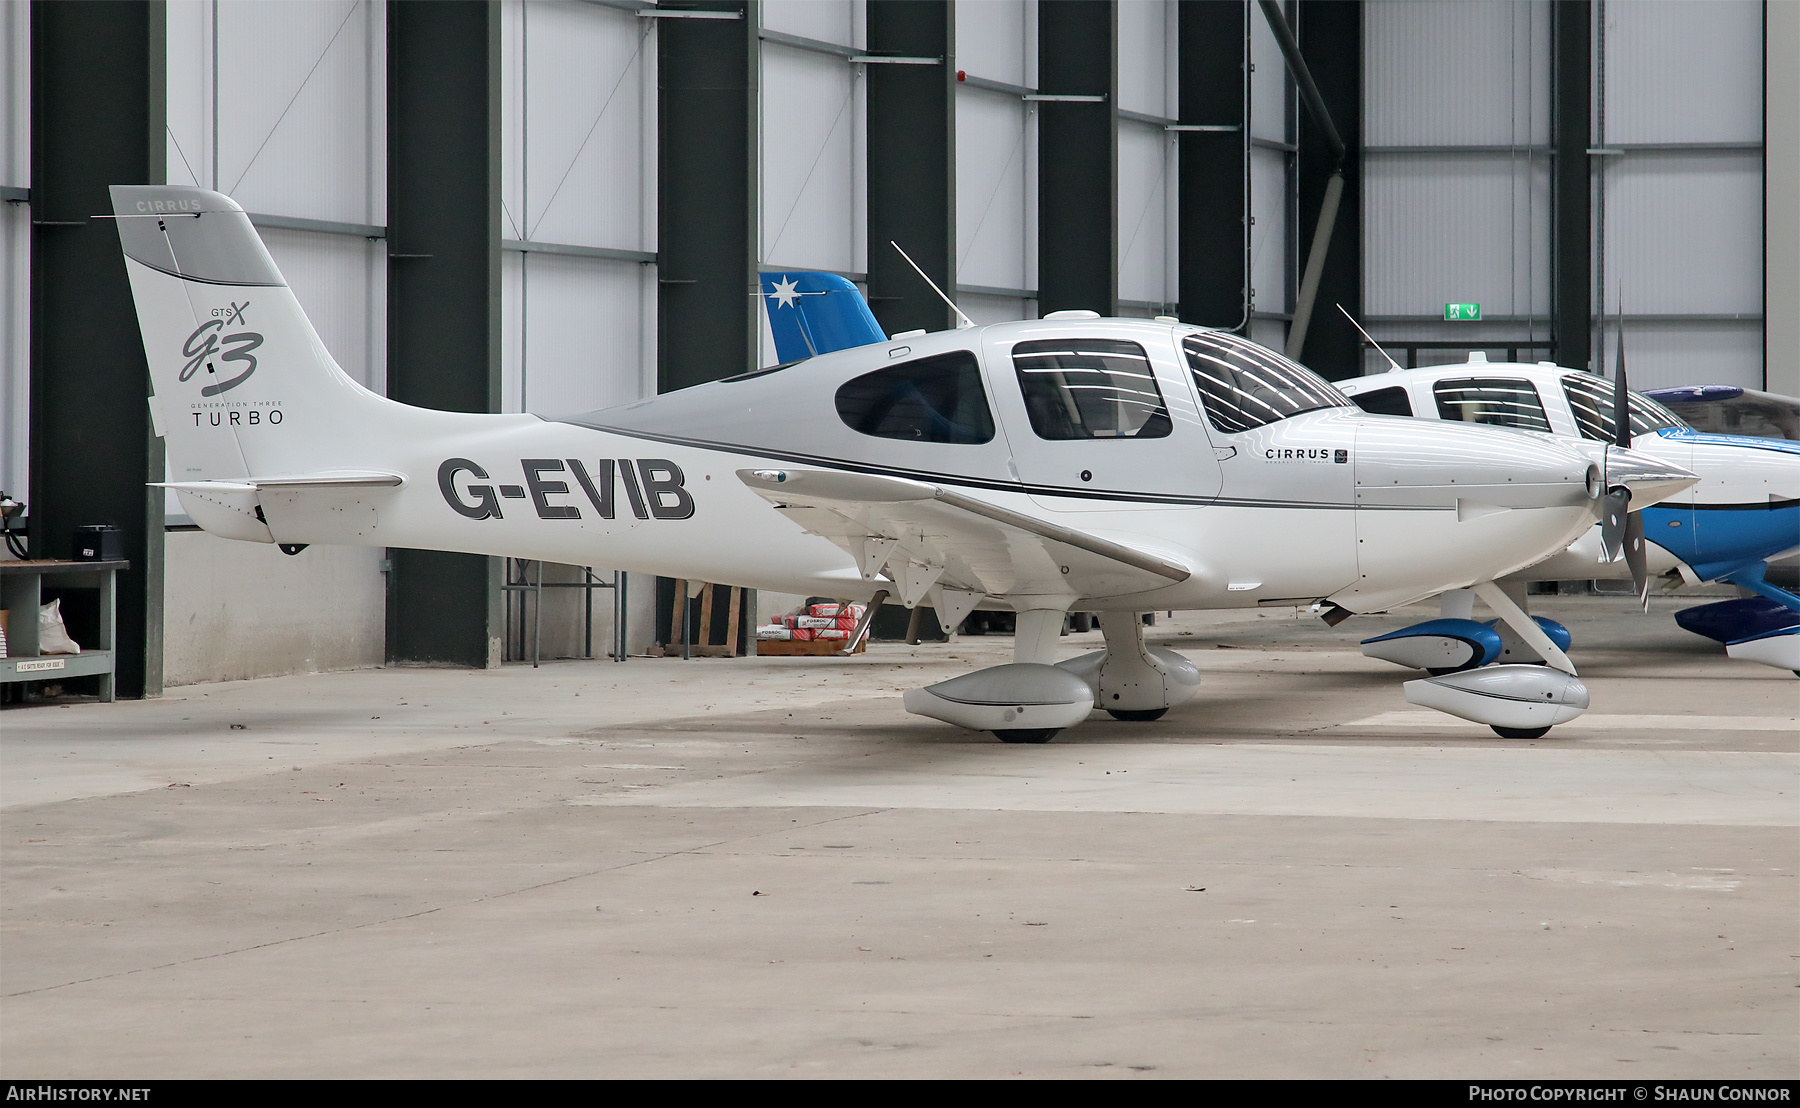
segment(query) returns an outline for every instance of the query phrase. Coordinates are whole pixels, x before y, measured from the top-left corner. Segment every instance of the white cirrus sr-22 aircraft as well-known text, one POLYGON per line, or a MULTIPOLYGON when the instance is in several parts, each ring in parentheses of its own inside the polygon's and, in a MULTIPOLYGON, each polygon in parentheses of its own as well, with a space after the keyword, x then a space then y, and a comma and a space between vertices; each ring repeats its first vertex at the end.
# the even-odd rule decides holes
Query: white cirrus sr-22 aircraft
MULTIPOLYGON (((878 341, 580 416, 461 414, 410 407, 365 391, 335 365, 238 204, 217 192, 169 186, 114 186, 114 207, 153 381, 152 413, 171 459, 172 485, 194 522, 220 536, 263 543, 376 545, 515 556, 798 593, 931 604, 948 629, 977 606, 1017 612, 1015 661, 907 693, 907 710, 1016 741, 1040 742, 1101 708, 1123 719, 1153 719, 1197 692, 1199 671, 1180 654, 1144 645, 1141 611, 1322 605, 1330 616, 1378 610, 1503 576, 1566 547, 1592 527, 1611 488, 1626 488, 1637 507, 1692 485, 1687 470, 1614 446, 1585 449, 1509 430, 1368 416, 1315 374, 1244 338, 1176 323, 1100 318, 1084 313, 878 341), (1050 665, 1066 611, 1100 611, 1106 649, 1050 665)), ((1516 734, 1536 733, 1583 711, 1588 693, 1560 651, 1544 665, 1501 666, 1409 683, 1408 698, 1516 734)))

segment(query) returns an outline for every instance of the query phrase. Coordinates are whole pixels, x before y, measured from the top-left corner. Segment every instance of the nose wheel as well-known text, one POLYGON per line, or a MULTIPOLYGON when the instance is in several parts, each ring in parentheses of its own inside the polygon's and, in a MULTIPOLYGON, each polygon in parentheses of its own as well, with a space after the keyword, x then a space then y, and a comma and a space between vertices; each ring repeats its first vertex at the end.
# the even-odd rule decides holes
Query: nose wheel
POLYGON ((1515 739, 1535 739, 1543 737, 1552 729, 1548 726, 1535 728, 1515 728, 1505 727, 1494 725, 1491 729, 1502 738, 1515 739))

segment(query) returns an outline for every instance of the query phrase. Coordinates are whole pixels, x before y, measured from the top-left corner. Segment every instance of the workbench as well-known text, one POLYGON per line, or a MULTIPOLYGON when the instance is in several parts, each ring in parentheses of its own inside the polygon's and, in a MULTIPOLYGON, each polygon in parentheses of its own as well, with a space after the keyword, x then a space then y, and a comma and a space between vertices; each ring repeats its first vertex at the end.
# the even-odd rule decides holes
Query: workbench
POLYGON ((114 700, 116 605, 116 572, 129 568, 129 561, 16 560, 0 562, 0 608, 9 611, 7 630, 7 657, 0 659, 0 683, 53 680, 99 675, 99 698, 106 703, 114 700), (39 655, 39 614, 45 577, 55 578, 57 587, 97 589, 99 602, 98 642, 76 640, 83 649, 76 655, 39 655))

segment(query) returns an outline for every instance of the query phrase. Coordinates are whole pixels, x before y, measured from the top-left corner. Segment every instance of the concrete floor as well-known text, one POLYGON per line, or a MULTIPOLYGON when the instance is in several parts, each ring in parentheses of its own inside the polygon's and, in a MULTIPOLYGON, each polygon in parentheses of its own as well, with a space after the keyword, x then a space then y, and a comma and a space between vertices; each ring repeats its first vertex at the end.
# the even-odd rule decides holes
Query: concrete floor
MULTIPOLYGON (((1401 669, 1360 657, 1355 641, 1434 612, 1359 619, 1336 631, 1292 612, 1178 616, 1151 636, 1190 653, 1207 678, 1199 698, 1152 725, 1094 719, 1045 746, 1008 746, 902 713, 898 691, 1009 658, 1010 638, 914 648, 879 643, 863 658, 566 663, 489 672, 385 670, 195 686, 151 702, 9 709, 0 729, 0 1073, 8 1078, 798 1076, 1151 1077, 1800 1077, 1799 681, 1785 672, 1734 662, 1666 617, 1687 602, 1660 598, 1648 620, 1621 601, 1540 597, 1535 609, 1570 624, 1594 709, 1540 741, 1518 741, 1403 703, 1401 669)), ((1098 643, 1098 634, 1063 640, 1070 655, 1098 643)))

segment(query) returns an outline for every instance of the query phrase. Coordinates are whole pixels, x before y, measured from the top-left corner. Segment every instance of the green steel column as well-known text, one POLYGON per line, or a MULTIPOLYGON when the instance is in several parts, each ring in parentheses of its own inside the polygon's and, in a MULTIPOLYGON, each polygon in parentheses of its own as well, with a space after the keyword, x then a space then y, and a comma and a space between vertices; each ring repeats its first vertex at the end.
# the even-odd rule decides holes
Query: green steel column
POLYGON ((1178 68, 1180 123, 1185 126, 1235 127, 1239 130, 1179 132, 1178 259, 1180 317, 1186 322, 1234 330, 1244 326, 1248 308, 1248 145, 1242 127, 1246 121, 1247 19, 1251 17, 1248 3, 1211 0, 1183 0, 1178 9, 1178 68))
MULTIPOLYGON (((1327 378, 1335 380, 1362 375, 1361 336, 1336 308, 1339 304, 1359 321, 1362 317, 1363 289, 1362 271, 1363 7, 1361 0, 1309 0, 1290 9, 1300 50, 1345 148, 1344 185, 1301 361, 1327 378)), ((1335 160, 1323 131, 1307 112, 1301 112, 1298 140, 1299 243, 1311 244, 1335 160)))
MULTIPOLYGON (((443 410, 480 413, 500 411, 501 351, 500 214, 501 195, 500 7, 491 0, 388 4, 388 396, 404 403, 443 410)), ((499 559, 478 555, 391 549, 387 607, 387 655, 392 662, 498 666, 504 639, 499 559)))
POLYGON ((658 18, 658 391, 670 391, 755 369, 758 355, 757 144, 759 51, 756 35, 756 4, 740 0, 660 4, 660 10, 731 12, 740 18, 658 18))
POLYGON ((955 58, 955 4, 946 0, 915 0, 905 3, 873 3, 867 6, 868 50, 872 55, 943 58, 939 66, 884 64, 865 65, 867 85, 868 240, 869 302, 878 321, 888 335, 918 329, 936 331, 956 326, 955 316, 890 245, 897 242, 946 294, 954 295, 956 276, 955 58))
POLYGON ((1039 135, 1039 306, 1042 313, 1066 309, 1090 309, 1109 316, 1116 313, 1118 284, 1116 6, 1108 0, 1060 0, 1039 5, 1039 91, 1043 97, 1082 97, 1086 100, 1043 99, 1037 102, 1039 135))
POLYGON ((1585 369, 1590 365, 1593 329, 1591 186, 1588 150, 1591 131, 1591 6, 1588 0, 1563 0, 1553 6, 1552 42, 1554 153, 1552 196, 1552 337, 1555 361, 1567 367, 1585 369))
POLYGON ((120 697, 156 696, 162 691, 164 493, 146 483, 165 480, 163 442, 154 436, 148 413, 149 377, 137 318, 114 223, 92 217, 112 212, 108 185, 165 183, 166 21, 163 3, 40 0, 31 7, 32 176, 30 490, 31 556, 39 558, 70 558, 73 528, 103 523, 121 528, 131 569, 118 577, 115 688, 120 697))

